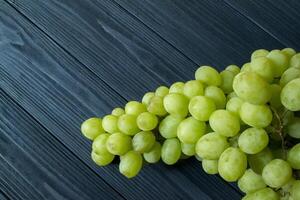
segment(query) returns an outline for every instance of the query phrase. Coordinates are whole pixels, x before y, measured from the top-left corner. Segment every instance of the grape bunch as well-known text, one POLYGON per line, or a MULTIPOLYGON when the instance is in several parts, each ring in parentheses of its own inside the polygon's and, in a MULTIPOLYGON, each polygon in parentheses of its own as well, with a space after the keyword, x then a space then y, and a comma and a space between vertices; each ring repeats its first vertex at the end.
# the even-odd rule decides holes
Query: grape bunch
POLYGON ((119 172, 128 178, 136 176, 140 171, 144 163, 156 163, 160 161, 168 165, 172 165, 182 159, 194 156, 200 161, 204 171, 209 174, 219 174, 225 181, 236 182, 241 191, 245 193, 243 200, 300 200, 300 57, 300 53, 296 53, 291 47, 280 50, 270 50, 260 49, 253 52, 249 62, 240 67, 231 64, 220 73, 211 66, 200 66, 195 73, 195 80, 174 83, 170 87, 160 86, 153 92, 149 92, 144 95, 141 102, 135 101, 128 102, 124 108, 114 108, 111 113, 101 118, 94 117, 82 122, 81 129, 84 136, 93 141, 91 158, 97 165, 102 166, 110 164, 115 158, 119 157, 119 172))

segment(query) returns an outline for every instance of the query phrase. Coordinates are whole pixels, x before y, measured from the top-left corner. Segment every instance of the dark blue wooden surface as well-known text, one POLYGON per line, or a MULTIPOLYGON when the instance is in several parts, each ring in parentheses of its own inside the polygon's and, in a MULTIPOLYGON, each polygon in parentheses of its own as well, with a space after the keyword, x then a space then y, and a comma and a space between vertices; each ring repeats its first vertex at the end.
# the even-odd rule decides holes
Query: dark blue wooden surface
POLYGON ((206 0, 202 1, 192 0, 139 0, 46 0, 0 0, 0 195, 0 199, 23 199, 27 200, 58 199, 78 200, 101 199, 221 199, 239 200, 241 196, 235 185, 226 183, 218 176, 209 176, 204 173, 198 161, 190 159, 173 166, 157 165, 145 166, 140 175, 132 180, 128 180, 119 174, 117 163, 101 169, 93 164, 89 157, 91 143, 82 137, 79 130, 80 123, 88 117, 105 115, 117 106, 123 106, 127 100, 140 100, 145 92, 153 90, 160 85, 169 85, 173 82, 193 79, 194 70, 201 64, 210 64, 220 70, 227 65, 235 63, 239 65, 248 60, 250 54, 254 49, 263 48, 271 49, 289 46, 300 50, 299 1, 270 1, 206 0))

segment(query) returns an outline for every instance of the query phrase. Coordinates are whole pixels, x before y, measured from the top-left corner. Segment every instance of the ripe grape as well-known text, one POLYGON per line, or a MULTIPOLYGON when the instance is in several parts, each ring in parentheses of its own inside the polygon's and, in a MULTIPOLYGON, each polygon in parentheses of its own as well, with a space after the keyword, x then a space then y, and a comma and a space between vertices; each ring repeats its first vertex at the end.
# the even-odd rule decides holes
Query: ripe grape
POLYGON ((189 111, 192 116, 196 119, 202 121, 208 121, 209 118, 212 112, 213 112, 216 110, 216 106, 214 102, 214 101, 207 97, 201 96, 196 96, 191 99, 189 105, 189 111))
POLYGON ((285 48, 280 51, 285 54, 288 58, 289 59, 296 54, 296 51, 294 49, 290 48, 285 48))
POLYGON ((281 93, 281 101, 284 106, 288 109, 292 111, 300 111, 300 78, 298 78, 291 81, 284 86, 281 93))
POLYGON ((143 155, 144 159, 149 163, 155 163, 159 161, 161 156, 161 144, 159 142, 155 142, 155 144, 154 144, 149 152, 145 152, 143 155))
POLYGON ((165 86, 161 86, 157 88, 155 92, 155 95, 158 96, 164 97, 165 96, 169 93, 169 89, 165 86))
POLYGON ((124 114, 125 114, 125 110, 122 108, 116 107, 118 108, 114 108, 111 113, 113 115, 118 117, 124 114))
POLYGON ((286 70, 282 75, 280 79, 280 86, 284 87, 286 84, 293 80, 297 78, 300 78, 300 67, 299 69, 295 68, 290 68, 286 70))
POLYGON ((131 178, 137 175, 141 169, 142 167, 143 161, 142 156, 138 153, 134 151, 129 151, 129 152, 122 156, 120 158, 119 170, 121 174, 122 174, 128 178, 131 178))
POLYGON ((153 146, 155 143, 155 139, 156 139, 154 135, 151 131, 142 131, 138 133, 132 138, 132 143, 133 149, 137 152, 142 153, 150 151, 153 146))
POLYGON ((209 160, 205 159, 203 160, 202 161, 202 167, 204 171, 208 174, 217 174, 218 172, 218 160, 209 160))
POLYGON ((288 135, 289 135, 294 138, 300 139, 300 119, 299 117, 295 117, 291 119, 291 121, 290 119, 288 124, 287 127, 287 131, 288 135))
POLYGON ((259 57, 251 61, 251 71, 256 73, 268 82, 270 83, 273 81, 274 75, 274 68, 273 64, 268 58, 264 57, 259 57))
POLYGON ((134 135, 140 131, 138 127, 136 121, 137 117, 138 116, 129 114, 125 114, 121 116, 120 116, 118 120, 118 129, 123 133, 129 135, 134 135))
POLYGON ((181 115, 179 116, 185 117, 188 113, 188 106, 189 102, 188 98, 181 94, 176 93, 173 93, 166 95, 163 100, 163 104, 166 111, 171 114, 176 115, 181 115))
POLYGON ((300 180, 296 180, 293 184, 291 192, 291 196, 293 200, 297 200, 300 199, 300 180))
POLYGON ((243 176, 238 180, 238 185, 239 189, 245 193, 252 193, 261 189, 265 188, 266 186, 263 179, 261 175, 257 174, 251 169, 247 169, 243 176))
POLYGON ((241 134, 238 140, 238 144, 241 150, 246 153, 249 154, 256 154, 260 152, 267 146, 269 142, 269 138, 267 133, 264 129, 254 128, 248 128, 241 134))
POLYGON ((177 137, 177 128, 180 123, 184 118, 180 116, 176 115, 169 115, 163 119, 159 125, 159 131, 161 135, 162 136, 167 139, 177 137))
POLYGON ((199 80, 207 85, 210 85, 217 86, 221 85, 221 77, 217 70, 212 67, 208 66, 202 66, 198 68, 195 74, 195 79, 198 80, 199 80))
POLYGON ((241 72, 247 72, 251 71, 251 67, 250 63, 245 63, 242 67, 240 71, 241 72))
POLYGON ((123 155, 129 151, 132 147, 131 141, 131 137, 129 137, 129 136, 119 132, 116 133, 112 134, 108 137, 108 138, 106 142, 106 147, 109 152, 115 155, 123 155))
POLYGON ((279 50, 271 50, 267 56, 267 58, 271 60, 274 66, 274 77, 280 77, 283 73, 288 67, 289 66, 289 62, 288 58, 284 53, 279 50))
POLYGON ((184 143, 193 144, 197 142, 199 138, 205 134, 205 129, 206 127, 205 122, 199 121, 192 117, 189 117, 180 122, 180 123, 177 128, 177 136, 180 141, 184 143))
POLYGON ((155 94, 154 92, 149 92, 145 94, 142 99, 142 103, 147 106, 149 105, 152 98, 153 96, 154 98, 155 94))
POLYGON ((152 97, 149 103, 147 108, 148 112, 149 112, 158 116, 163 116, 167 114, 167 112, 164 107, 163 102, 163 97, 157 96, 153 96, 155 97, 152 97))
POLYGON ((220 75, 222 79, 222 84, 221 82, 220 88, 225 92, 223 93, 228 94, 233 91, 233 87, 232 86, 233 80, 236 74, 234 72, 227 70, 225 70, 221 72, 220 75))
POLYGON ((259 50, 254 50, 256 51, 252 52, 251 57, 251 61, 257 59, 257 58, 266 57, 269 53, 269 51, 265 49, 257 49, 259 50))
POLYGON ((182 153, 188 156, 192 156, 195 155, 195 144, 191 144, 183 143, 181 141, 181 147, 182 153))
POLYGON ((232 92, 228 94, 226 99, 227 99, 228 102, 231 98, 235 97, 238 97, 236 93, 234 92, 232 92))
POLYGON ((280 200, 279 196, 275 191, 270 188, 265 188, 260 190, 259 190, 255 192, 247 194, 246 196, 241 199, 243 200, 280 200))
POLYGON ((135 115, 139 115, 141 113, 146 112, 146 106, 143 104, 139 102, 135 101, 132 101, 128 102, 125 106, 125 113, 128 114, 135 115))
POLYGON ((161 151, 161 155, 162 161, 168 165, 172 165, 176 163, 179 159, 181 155, 181 145, 178 139, 174 138, 170 138, 172 139, 166 139, 163 144, 162 147, 161 151))
POLYGON ((99 153, 94 151, 91 152, 91 157, 94 162, 98 165, 101 166, 105 166, 109 164, 113 161, 114 157, 114 155, 108 152, 103 152, 99 153))
POLYGON ((230 71, 234 74, 235 77, 240 71, 240 68, 238 66, 234 65, 230 65, 226 67, 225 70, 230 71))
POLYGON ((175 82, 175 83, 171 85, 169 89, 169 93, 176 93, 183 94, 183 89, 185 84, 182 82, 175 82))
POLYGON ((294 146, 290 149, 288 153, 287 160, 290 164, 293 169, 295 169, 300 170, 300 143, 298 143, 298 144, 294 146))
POLYGON ((226 106, 226 110, 227 110, 233 113, 239 117, 239 113, 241 106, 242 105, 244 101, 238 97, 232 97, 232 98, 228 100, 226 106))
POLYGON ((219 88, 215 86, 209 86, 205 88, 204 95, 205 96, 213 100, 217 108, 217 109, 221 109, 225 108, 226 102, 226 97, 223 91, 219 88))
POLYGON ((290 61, 290 67, 292 67, 300 69, 300 53, 296 53, 298 54, 293 55, 290 61))
POLYGON ((92 144, 92 149, 95 153, 99 154, 104 153, 109 153, 109 152, 106 147, 106 143, 108 138, 110 135, 111 134, 105 133, 100 135, 95 138, 92 144))
POLYGON ((269 148, 265 148, 265 149, 258 153, 253 155, 249 155, 248 158, 249 165, 253 171, 259 174, 261 174, 263 169, 269 162, 273 160, 273 156, 271 150, 269 148))
POLYGON ((138 116, 136 121, 137 121, 138 128, 144 131, 148 131, 152 130, 156 127, 158 123, 158 119, 156 115, 153 114, 148 112, 143 112, 145 113, 142 113, 138 116))
POLYGON ((113 115, 105 115, 107 116, 103 117, 102 122, 102 126, 105 131, 109 133, 113 133, 118 131, 118 117, 113 115))
POLYGON ((196 80, 193 80, 186 82, 183 88, 183 94, 189 98, 191 98, 195 96, 203 95, 204 93, 204 87, 202 83, 200 82, 202 81, 196 80))
POLYGON ((87 138, 91 140, 93 140, 99 135, 105 132, 102 126, 102 120, 99 118, 90 118, 82 123, 81 127, 81 131, 83 135, 87 138))

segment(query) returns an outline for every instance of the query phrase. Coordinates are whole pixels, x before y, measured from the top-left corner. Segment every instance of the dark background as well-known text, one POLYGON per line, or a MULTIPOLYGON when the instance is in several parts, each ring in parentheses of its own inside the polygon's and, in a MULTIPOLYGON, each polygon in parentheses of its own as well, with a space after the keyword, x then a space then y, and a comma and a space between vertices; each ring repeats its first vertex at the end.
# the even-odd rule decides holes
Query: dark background
POLYGON ((208 64, 220 70, 230 64, 241 65, 248 61, 252 51, 261 48, 271 49, 289 47, 300 50, 300 1, 296 0, 285 1, 261 0, 252 1, 226 0, 63 0, 0 0, 0 200, 41 200, 45 199, 62 200, 119 199, 185 199, 216 199, 237 200, 242 197, 234 184, 225 183, 220 177, 206 175, 202 170, 199 162, 192 158, 171 167, 161 164, 146 166, 137 178, 128 180, 119 174, 117 164, 101 168, 92 163, 90 156, 90 142, 80 134, 80 125, 83 120, 93 116, 102 116, 110 112, 114 107, 123 106, 127 100, 140 100, 145 92, 152 91, 160 85, 169 85, 176 81, 186 81, 194 78, 194 72, 199 65, 208 64))

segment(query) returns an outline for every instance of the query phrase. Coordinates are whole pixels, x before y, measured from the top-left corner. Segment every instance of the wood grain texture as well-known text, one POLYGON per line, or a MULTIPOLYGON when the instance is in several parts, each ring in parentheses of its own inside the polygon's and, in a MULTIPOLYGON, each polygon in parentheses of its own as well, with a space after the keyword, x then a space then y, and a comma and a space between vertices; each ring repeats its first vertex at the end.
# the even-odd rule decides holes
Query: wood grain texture
POLYGON ((2 191, 0 191, 0 200, 10 200, 6 194, 2 191))
POLYGON ((298 50, 300 49, 300 22, 299 24, 300 15, 299 11, 300 5, 300 1, 296 0, 282 1, 283 0, 275 1, 270 0, 262 1, 256 0, 250 1, 226 0, 226 2, 241 13, 263 29, 275 38, 281 41, 286 46, 294 48, 298 50))
MULTIPOLYGON (((196 199, 200 197, 204 199, 239 199, 240 195, 233 190, 230 186, 226 185, 215 176, 208 176, 201 169, 199 162, 192 161, 191 168, 199 173, 185 173, 191 170, 183 165, 176 166, 170 169, 161 165, 147 166, 138 177, 130 181, 120 175, 117 171, 117 166, 113 165, 103 168, 97 168, 89 159, 90 144, 80 135, 78 125, 89 116, 102 115, 109 112, 113 106, 124 104, 123 99, 117 95, 92 73, 73 59, 42 33, 12 10, 8 6, 2 13, 1 29, 5 39, 2 47, 8 50, 0 53, 1 65, 0 72, 4 75, 0 86, 19 103, 29 113, 69 149, 106 181, 128 199, 186 199, 196 199), (227 192, 225 194, 220 192, 222 190, 227 192), (190 176, 195 177, 190 181, 190 176)), ((148 82, 150 86, 153 82, 148 82)))
MULTIPOLYGON (((26 180, 23 193, 33 194, 35 197, 29 197, 23 196, 19 199, 35 199, 40 200, 45 199, 49 200, 66 199, 90 200, 97 199, 101 193, 104 199, 124 199, 87 166, 72 153, 55 138, 43 127, 37 122, 8 96, 0 88, 0 108, 1 112, 0 119, 0 152, 1 159, 4 159, 8 166, 12 166, 18 175, 16 178, 19 177, 26 180), (25 185, 31 185, 28 187, 25 185)), ((21 190, 20 184, 16 181, 14 189, 21 190)))

